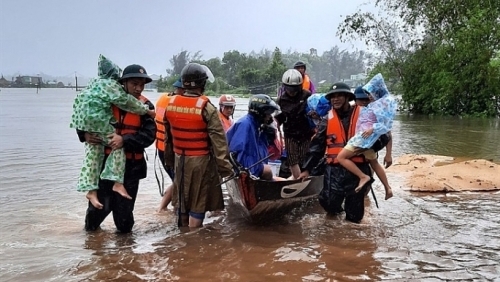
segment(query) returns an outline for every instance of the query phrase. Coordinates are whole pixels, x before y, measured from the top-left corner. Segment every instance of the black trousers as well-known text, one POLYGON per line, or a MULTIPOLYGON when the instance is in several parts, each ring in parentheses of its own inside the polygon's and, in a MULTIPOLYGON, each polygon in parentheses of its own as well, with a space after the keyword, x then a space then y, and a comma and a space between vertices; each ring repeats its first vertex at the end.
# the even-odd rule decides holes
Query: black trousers
POLYGON ((139 187, 139 180, 130 180, 124 179, 124 185, 128 193, 133 199, 131 200, 125 198, 112 190, 114 183, 113 181, 105 180, 100 180, 99 185, 99 190, 97 190, 97 196, 99 200, 103 205, 103 209, 96 209, 89 201, 85 219, 85 230, 89 231, 93 231, 97 230, 108 215, 112 212, 115 225, 118 231, 122 233, 127 233, 131 231, 135 222, 134 221, 133 211, 139 187))
MULTIPOLYGON (((346 219, 352 222, 359 223, 362 219, 364 215, 364 200, 367 189, 370 185, 365 185, 359 193, 355 193, 354 190, 357 186, 359 182, 359 178, 340 165, 336 164, 337 165, 327 165, 324 174, 324 185, 322 190, 319 195, 319 202, 326 212, 333 214, 338 214, 345 211, 346 219), (344 203, 344 208, 342 208, 342 203, 344 203)), ((357 165, 366 175, 371 175, 370 167, 368 163, 367 163, 357 165)))

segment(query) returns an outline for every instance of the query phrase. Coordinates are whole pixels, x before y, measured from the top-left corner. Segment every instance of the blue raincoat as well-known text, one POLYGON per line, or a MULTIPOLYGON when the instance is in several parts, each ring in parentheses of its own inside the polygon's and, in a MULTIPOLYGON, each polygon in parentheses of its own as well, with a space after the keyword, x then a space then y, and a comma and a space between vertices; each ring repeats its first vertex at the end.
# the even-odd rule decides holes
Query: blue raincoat
MULTIPOLYGON (((327 116, 328 112, 331 108, 331 106, 330 101, 325 98, 325 94, 313 94, 307 99, 307 103, 306 112, 309 116, 311 112, 315 111, 317 115, 321 118, 323 118, 327 116)), ((309 118, 312 129, 316 127, 319 120, 313 120, 310 116, 309 118)))
POLYGON ((379 72, 362 88, 371 94, 375 100, 365 107, 362 107, 356 126, 356 134, 348 142, 349 145, 361 148, 371 148, 372 146, 380 136, 387 133, 392 130, 393 121, 397 110, 397 103, 393 96, 389 92, 381 74, 379 72), (361 137, 362 133, 371 128, 373 128, 373 133, 367 138, 361 137))
MULTIPOLYGON (((254 116, 250 114, 246 114, 246 115, 237 120, 226 133, 230 152, 236 152, 237 156, 236 160, 245 167, 249 167, 268 155, 268 142, 266 133, 259 130, 260 124, 254 116)), ((262 174, 264 168, 264 164, 268 164, 267 159, 259 164, 250 169, 251 174, 260 177, 262 174)))

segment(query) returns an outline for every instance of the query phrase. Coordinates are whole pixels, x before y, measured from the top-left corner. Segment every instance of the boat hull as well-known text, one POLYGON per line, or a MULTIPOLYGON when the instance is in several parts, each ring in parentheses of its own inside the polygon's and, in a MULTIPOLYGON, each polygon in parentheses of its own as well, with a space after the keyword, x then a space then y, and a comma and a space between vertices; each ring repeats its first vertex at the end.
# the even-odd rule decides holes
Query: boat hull
POLYGON ((243 216, 254 217, 279 212, 286 213, 298 206, 303 202, 317 197, 323 186, 323 176, 313 176, 304 180, 268 181, 251 179, 246 173, 241 173, 240 176, 227 182, 226 185, 230 199, 230 203, 233 207, 238 209, 243 216))

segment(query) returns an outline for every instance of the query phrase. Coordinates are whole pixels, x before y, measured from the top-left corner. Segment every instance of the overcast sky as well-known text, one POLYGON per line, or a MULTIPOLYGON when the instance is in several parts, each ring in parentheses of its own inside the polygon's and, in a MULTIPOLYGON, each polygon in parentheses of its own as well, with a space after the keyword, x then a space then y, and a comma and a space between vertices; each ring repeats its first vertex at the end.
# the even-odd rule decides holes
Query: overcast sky
POLYGON ((142 64, 150 74, 165 74, 165 69, 170 67, 169 58, 183 50, 193 53, 201 49, 204 59, 223 56, 224 51, 235 50, 245 53, 278 47, 284 52, 290 49, 305 53, 311 48, 317 48, 318 55, 336 45, 349 49, 356 47, 364 48, 363 44, 342 44, 336 36, 337 28, 343 17, 356 11, 366 0, 311 0, 307 1, 285 0, 146 0, 0 0, 0 72, 7 75, 16 73, 33 74, 41 72, 56 76, 72 75, 75 71, 84 76, 96 76, 97 59, 100 52, 122 67, 134 63, 142 64))

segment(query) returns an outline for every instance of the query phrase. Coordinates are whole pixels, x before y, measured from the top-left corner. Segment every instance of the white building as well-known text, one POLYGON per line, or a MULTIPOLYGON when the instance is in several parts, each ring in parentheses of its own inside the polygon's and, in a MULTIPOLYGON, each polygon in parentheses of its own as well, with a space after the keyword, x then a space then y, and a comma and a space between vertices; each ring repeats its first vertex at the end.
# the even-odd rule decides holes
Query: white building
POLYGON ((160 76, 159 75, 151 74, 149 75, 152 80, 153 81, 145 85, 145 90, 157 90, 157 83, 160 78, 160 76))
POLYGON ((367 76, 365 73, 360 73, 358 74, 352 75, 350 76, 350 80, 353 80, 358 81, 356 80, 362 81, 366 80, 367 76))

